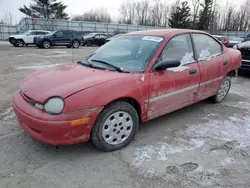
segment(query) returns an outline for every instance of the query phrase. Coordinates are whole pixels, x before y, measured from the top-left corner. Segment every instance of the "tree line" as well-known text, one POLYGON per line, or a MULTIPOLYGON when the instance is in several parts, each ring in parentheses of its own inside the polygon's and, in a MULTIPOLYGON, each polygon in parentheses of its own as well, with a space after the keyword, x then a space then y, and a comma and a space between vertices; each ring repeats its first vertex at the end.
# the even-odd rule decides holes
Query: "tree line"
MULTIPOLYGON (((250 29, 250 0, 245 0, 242 5, 239 5, 239 8, 235 8, 233 4, 230 4, 230 0, 227 0, 227 5, 223 6, 217 3, 217 0, 175 0, 171 3, 164 0, 141 0, 137 1, 131 0, 126 0, 122 2, 119 8, 119 16, 118 20, 112 19, 110 13, 104 8, 92 9, 80 15, 76 15, 71 18, 68 15, 64 10, 68 7, 60 1, 56 0, 33 0, 33 3, 28 6, 25 5, 18 9, 28 17, 38 18, 75 20, 76 21, 86 21, 114 23, 134 24, 152 26, 156 26, 178 28, 182 28, 197 29, 209 31, 227 30, 238 31, 246 31, 250 29)), ((6 15, 5 19, 7 21, 10 16, 6 15)))

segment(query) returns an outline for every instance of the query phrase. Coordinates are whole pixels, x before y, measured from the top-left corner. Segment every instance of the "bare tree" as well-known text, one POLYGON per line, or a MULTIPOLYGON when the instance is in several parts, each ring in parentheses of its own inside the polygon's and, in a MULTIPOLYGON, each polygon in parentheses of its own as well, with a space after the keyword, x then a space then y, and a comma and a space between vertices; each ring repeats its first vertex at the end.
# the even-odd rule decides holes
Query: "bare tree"
POLYGON ((193 25, 195 25, 196 24, 199 11, 200 5, 200 0, 192 0, 193 10, 193 25))
POLYGON ((162 0, 154 0, 152 8, 152 25, 159 26, 163 25, 162 24, 162 21, 164 6, 162 2, 160 1, 162 0))
POLYGON ((13 21, 14 21, 13 17, 13 13, 10 11, 5 11, 4 15, 2 19, 2 22, 6 24, 13 25, 13 21))
POLYGON ((78 15, 73 17, 72 20, 77 21, 86 21, 99 22, 103 22, 110 23, 111 21, 111 17, 109 13, 106 9, 102 8, 98 9, 91 9, 91 10, 87 12, 82 15, 78 15))
POLYGON ((131 24, 135 23, 135 11, 136 3, 134 1, 126 1, 122 3, 119 10, 122 17, 122 23, 131 24))

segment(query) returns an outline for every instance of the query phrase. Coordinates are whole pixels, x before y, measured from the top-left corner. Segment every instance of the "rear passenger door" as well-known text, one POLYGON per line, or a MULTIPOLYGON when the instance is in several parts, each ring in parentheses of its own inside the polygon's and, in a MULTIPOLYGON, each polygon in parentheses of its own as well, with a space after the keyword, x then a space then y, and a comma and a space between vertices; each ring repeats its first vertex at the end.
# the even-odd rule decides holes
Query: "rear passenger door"
POLYGON ((198 64, 200 68, 201 77, 201 81, 198 93, 198 99, 201 100, 209 97, 215 95, 219 88, 222 81, 222 80, 226 74, 225 70, 227 69, 229 60, 227 55, 223 54, 223 46, 213 38, 211 36, 204 34, 192 34, 192 38, 194 43, 195 49, 195 53, 198 64))
POLYGON ((71 41, 73 37, 73 33, 70 31, 66 30, 61 32, 63 32, 63 38, 62 43, 65 44, 70 44, 71 41))

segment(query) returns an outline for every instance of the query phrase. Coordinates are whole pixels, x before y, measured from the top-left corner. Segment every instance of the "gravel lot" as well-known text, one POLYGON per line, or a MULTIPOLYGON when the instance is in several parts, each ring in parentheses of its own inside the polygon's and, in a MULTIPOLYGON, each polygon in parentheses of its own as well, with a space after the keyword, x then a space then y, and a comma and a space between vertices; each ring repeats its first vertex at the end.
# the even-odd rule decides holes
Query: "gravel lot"
MULTIPOLYGON (((220 104, 211 104, 208 100, 156 119, 142 125, 134 141, 127 147, 122 150, 110 153, 103 153, 94 148, 91 143, 87 143, 79 145, 58 147, 49 146, 35 141, 22 130, 15 119, 14 113, 10 105, 11 97, 18 88, 21 80, 34 70, 41 69, 56 65, 72 62, 72 50, 67 48, 39 49, 34 47, 16 48, 7 43, 1 42, 0 47, 0 137, 0 188, 80 188, 117 188, 121 187, 146 188, 161 188, 182 187, 186 188, 205 187, 210 188, 225 187, 250 188, 250 182, 250 99, 250 78, 246 76, 235 78, 230 93, 224 102, 220 104)), ((86 55, 97 48, 84 47, 73 51, 75 60, 83 59, 86 55)))

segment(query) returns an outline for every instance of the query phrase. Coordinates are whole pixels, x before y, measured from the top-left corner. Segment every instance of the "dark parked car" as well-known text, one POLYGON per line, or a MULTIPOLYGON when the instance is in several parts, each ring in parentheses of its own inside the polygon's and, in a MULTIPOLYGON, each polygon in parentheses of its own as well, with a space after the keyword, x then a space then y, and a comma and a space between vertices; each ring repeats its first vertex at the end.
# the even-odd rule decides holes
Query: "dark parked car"
POLYGON ((246 41, 248 42, 244 42, 240 44, 235 45, 234 48, 240 50, 242 55, 242 64, 240 70, 250 71, 250 41, 246 41))
POLYGON ((84 45, 90 46, 95 45, 101 46, 101 45, 105 44, 106 39, 110 37, 106 34, 100 33, 89 33, 88 35, 84 36, 82 36, 83 44, 84 45))
POLYGON ((73 47, 74 48, 79 48, 82 43, 81 36, 77 32, 70 30, 58 30, 60 31, 55 31, 47 35, 40 37, 34 39, 34 41, 39 48, 49 48, 52 46, 66 46, 69 48, 73 47))
POLYGON ((106 38, 105 43, 106 43, 120 36, 122 36, 122 34, 118 34, 113 36, 112 37, 106 38))
POLYGON ((227 47, 228 47, 229 42, 228 37, 219 35, 213 35, 213 37, 217 38, 219 41, 227 47))
POLYGON ((236 44, 242 43, 244 39, 239 37, 231 37, 230 39, 229 37, 229 42, 228 46, 229 48, 233 48, 236 44))
POLYGON ((249 41, 250 41, 250 34, 249 34, 244 38, 244 42, 249 41))

